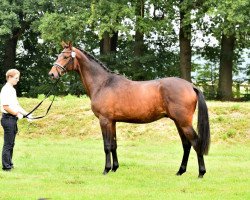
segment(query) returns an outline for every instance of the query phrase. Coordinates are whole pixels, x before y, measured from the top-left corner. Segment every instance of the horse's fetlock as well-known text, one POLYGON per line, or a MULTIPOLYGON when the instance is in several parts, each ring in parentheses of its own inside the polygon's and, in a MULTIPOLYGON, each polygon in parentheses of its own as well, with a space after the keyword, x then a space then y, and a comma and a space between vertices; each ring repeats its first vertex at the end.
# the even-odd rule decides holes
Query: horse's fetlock
POLYGON ((199 174, 205 175, 204 174, 206 173, 206 169, 201 169, 199 170, 199 174))
POLYGON ((114 172, 119 168, 119 164, 117 163, 113 163, 112 171, 114 172))

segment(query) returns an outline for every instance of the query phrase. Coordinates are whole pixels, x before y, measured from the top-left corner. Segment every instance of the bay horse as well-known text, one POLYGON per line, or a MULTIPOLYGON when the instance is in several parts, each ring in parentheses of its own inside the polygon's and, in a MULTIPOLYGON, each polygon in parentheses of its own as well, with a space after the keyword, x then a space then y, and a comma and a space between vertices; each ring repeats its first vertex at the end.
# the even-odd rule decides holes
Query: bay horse
POLYGON ((107 174, 111 169, 115 172, 119 166, 117 154, 116 122, 139 123, 149 123, 164 117, 172 119, 177 127, 182 143, 184 153, 180 167, 176 175, 182 175, 186 170, 188 160, 191 147, 192 145, 197 154, 199 170, 198 178, 202 178, 206 171, 203 155, 208 154, 210 142, 210 132, 208 110, 203 94, 199 89, 190 83, 182 79, 172 77, 154 80, 144 81, 133 81, 112 72, 103 64, 93 56, 83 50, 76 48, 70 43, 63 43, 63 50, 59 55, 56 61, 48 74, 53 78, 57 79, 65 73, 72 70, 77 72, 80 76, 83 85, 91 101, 91 109, 99 121, 102 133, 104 144, 104 150, 106 158, 105 166, 103 174, 107 174), (197 102, 198 102, 198 122, 197 126, 198 132, 198 136, 192 125, 193 116, 195 111, 197 102), (113 162, 111 164, 111 153, 113 162))

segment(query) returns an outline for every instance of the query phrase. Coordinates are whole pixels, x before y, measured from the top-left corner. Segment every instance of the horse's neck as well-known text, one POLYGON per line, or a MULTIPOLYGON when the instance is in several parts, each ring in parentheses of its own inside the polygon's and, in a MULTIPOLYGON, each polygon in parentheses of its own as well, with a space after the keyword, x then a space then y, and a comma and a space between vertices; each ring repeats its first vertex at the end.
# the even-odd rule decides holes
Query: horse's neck
POLYGON ((110 74, 109 72, 108 72, 100 66, 99 65, 99 64, 94 61, 88 60, 83 61, 79 62, 80 66, 80 68, 78 71, 80 75, 81 80, 84 86, 88 96, 91 98, 94 93, 98 91, 101 86, 108 78, 110 74))

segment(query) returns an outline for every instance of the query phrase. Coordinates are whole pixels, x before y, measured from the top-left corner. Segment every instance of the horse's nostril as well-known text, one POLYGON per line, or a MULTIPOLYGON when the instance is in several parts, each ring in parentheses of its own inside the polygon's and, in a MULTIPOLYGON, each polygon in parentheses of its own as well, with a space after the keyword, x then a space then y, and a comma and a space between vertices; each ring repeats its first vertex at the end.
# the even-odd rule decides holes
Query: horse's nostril
POLYGON ((54 74, 53 73, 49 73, 49 76, 54 77, 54 74))

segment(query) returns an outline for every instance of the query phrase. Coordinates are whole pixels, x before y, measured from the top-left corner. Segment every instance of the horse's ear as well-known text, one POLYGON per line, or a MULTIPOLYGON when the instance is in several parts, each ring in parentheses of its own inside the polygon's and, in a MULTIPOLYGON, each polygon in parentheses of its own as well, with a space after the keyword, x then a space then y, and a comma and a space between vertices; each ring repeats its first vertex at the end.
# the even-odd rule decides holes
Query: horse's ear
POLYGON ((72 47, 72 42, 70 41, 69 40, 68 45, 68 46, 71 51, 72 47))
POLYGON ((63 41, 62 40, 61 44, 64 49, 66 46, 69 46, 63 41))

